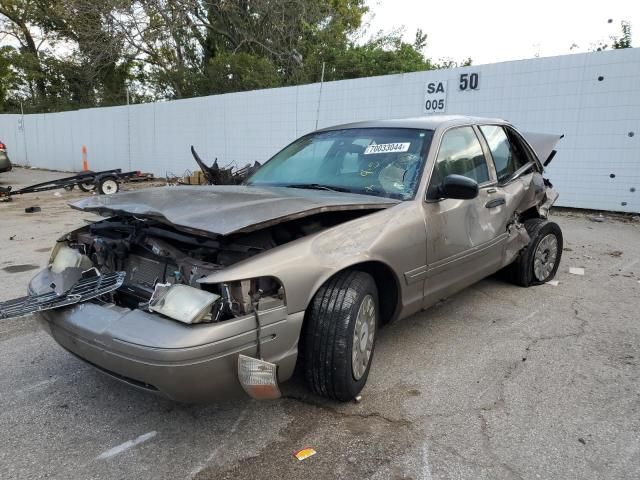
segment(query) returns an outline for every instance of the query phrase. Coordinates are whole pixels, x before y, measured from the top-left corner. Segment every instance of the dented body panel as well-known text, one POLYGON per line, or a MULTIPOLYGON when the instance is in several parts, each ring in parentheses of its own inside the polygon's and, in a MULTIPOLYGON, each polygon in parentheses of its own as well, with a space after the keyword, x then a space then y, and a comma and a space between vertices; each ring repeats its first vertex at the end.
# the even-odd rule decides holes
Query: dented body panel
POLYGON ((195 186, 163 187, 125 192, 116 196, 103 195, 88 197, 71 205, 73 208, 110 215, 124 213, 159 219, 166 223, 182 228, 207 234, 229 235, 235 233, 252 232, 279 223, 321 213, 339 211, 385 208, 399 202, 392 199, 355 194, 276 187, 268 188, 241 186, 195 186))
MULTIPOLYGON (((384 322, 406 317, 511 264, 530 241, 522 222, 529 217, 545 218, 558 195, 543 177, 542 155, 550 155, 554 145, 546 136, 543 142, 521 143, 530 160, 508 178, 499 180, 489 147, 477 126, 482 125, 512 127, 502 120, 450 116, 358 123, 335 128, 403 128, 433 130, 431 146, 425 151, 414 197, 405 201, 379 196, 282 187, 222 186, 162 188, 89 198, 72 206, 114 217, 67 235, 61 240, 86 252, 96 252, 102 270, 114 263, 128 272, 125 286, 136 292, 119 291, 130 303, 89 303, 38 314, 47 330, 63 347, 119 379, 185 401, 203 401, 240 390, 235 371, 238 354, 256 355, 256 321, 245 299, 248 279, 262 279, 250 288, 264 290, 264 307, 257 307, 265 321, 260 334, 263 358, 278 365, 278 379, 285 382, 294 372, 305 312, 318 289, 335 274, 351 267, 376 273, 377 287, 388 303, 384 322), (448 131, 463 127, 473 127, 487 162, 489 179, 479 185, 476 199, 431 198, 428 193, 442 140, 448 131), (186 325, 145 310, 144 301, 163 271, 163 279, 175 270, 170 282, 183 283, 224 295, 229 291, 238 301, 235 310, 210 323, 186 325), (103 233, 118 230, 118 234, 103 239, 103 233), (109 258, 105 252, 120 252, 120 257, 109 258)), ((55 274, 48 268, 38 274, 29 285, 31 294, 47 293, 55 274)))

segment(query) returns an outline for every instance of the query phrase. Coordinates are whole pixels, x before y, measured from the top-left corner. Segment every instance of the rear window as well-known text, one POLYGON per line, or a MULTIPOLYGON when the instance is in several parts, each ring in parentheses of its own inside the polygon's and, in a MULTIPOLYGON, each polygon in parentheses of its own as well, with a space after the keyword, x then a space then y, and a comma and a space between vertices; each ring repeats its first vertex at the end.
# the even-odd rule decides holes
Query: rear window
POLYGON ((529 162, 529 158, 524 150, 515 138, 510 141, 510 136, 502 126, 485 125, 479 127, 488 144, 491 152, 496 170, 498 182, 503 182, 507 180, 518 170, 529 162))

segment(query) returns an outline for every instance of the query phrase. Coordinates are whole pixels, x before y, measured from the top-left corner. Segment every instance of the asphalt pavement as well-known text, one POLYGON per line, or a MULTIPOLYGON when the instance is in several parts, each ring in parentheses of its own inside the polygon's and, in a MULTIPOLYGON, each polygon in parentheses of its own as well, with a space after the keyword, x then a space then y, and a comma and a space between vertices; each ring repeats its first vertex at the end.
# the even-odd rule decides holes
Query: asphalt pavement
MULTIPOLYGON (((490 277, 430 309, 381 329, 370 377, 359 403, 335 404, 310 395, 299 378, 283 386, 284 398, 271 402, 244 401, 204 406, 180 405, 115 382, 64 351, 29 318, 0 322, 0 479, 285 479, 589 479, 640 479, 640 220, 606 215, 600 219, 581 212, 560 211, 552 217, 563 229, 566 245, 556 284, 524 289, 490 277), (303 447, 312 447, 318 453, 300 462, 292 454, 303 447), (570 267, 584 268, 584 275, 569 274, 570 267)), ((0 203, 0 301, 24 294, 29 277, 45 264, 56 237, 96 217, 69 209, 65 202, 87 194, 60 191, 20 197, 9 203, 0 203), (23 208, 39 205, 42 212, 25 213, 23 208)), ((0 184, 26 184, 64 174, 20 169, 1 177, 0 184)))

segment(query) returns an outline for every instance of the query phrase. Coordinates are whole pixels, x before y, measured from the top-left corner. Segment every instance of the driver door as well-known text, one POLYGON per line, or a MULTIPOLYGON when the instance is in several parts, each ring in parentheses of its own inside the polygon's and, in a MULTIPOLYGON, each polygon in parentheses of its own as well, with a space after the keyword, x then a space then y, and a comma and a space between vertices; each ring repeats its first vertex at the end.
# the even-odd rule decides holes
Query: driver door
POLYGON ((504 226, 504 199, 500 197, 496 185, 495 171, 492 163, 487 161, 488 156, 475 128, 471 125, 448 129, 442 136, 427 192, 427 198, 423 205, 427 234, 427 274, 424 293, 426 307, 496 271, 502 262, 502 253, 507 236, 504 226), (475 199, 463 200, 438 198, 437 188, 445 177, 452 174, 461 175, 475 180, 479 186, 479 194, 475 199))

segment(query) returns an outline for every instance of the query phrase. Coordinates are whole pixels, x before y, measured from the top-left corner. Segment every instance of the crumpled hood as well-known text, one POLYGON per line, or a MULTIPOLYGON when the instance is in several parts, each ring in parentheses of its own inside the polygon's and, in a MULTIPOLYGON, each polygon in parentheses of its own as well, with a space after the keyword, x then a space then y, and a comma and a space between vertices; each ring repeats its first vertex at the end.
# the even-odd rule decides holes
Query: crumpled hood
POLYGON ((156 218, 172 225, 205 233, 213 233, 221 235, 258 230, 274 224, 323 212, 368 209, 382 209, 397 204, 398 200, 388 198, 356 194, 326 191, 278 187, 229 186, 180 186, 178 187, 162 187, 133 191, 112 195, 96 195, 71 204, 72 208, 108 215, 127 213, 136 216, 156 218))

